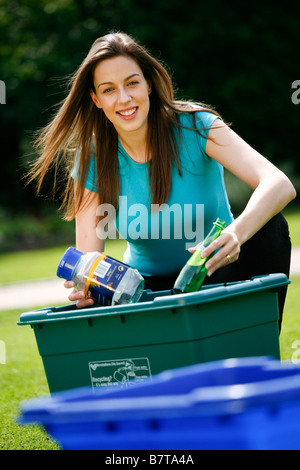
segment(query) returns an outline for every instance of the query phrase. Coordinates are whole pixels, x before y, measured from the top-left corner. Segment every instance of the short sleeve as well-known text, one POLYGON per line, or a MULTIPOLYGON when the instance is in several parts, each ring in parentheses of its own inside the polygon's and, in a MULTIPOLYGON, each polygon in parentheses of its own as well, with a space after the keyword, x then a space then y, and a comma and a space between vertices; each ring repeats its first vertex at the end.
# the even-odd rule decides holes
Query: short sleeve
POLYGON ((206 153, 206 149, 207 139, 210 129, 212 125, 215 121, 217 119, 221 119, 220 117, 210 112, 206 111, 199 111, 195 113, 196 126, 199 131, 201 135, 198 135, 199 138, 198 138, 201 149, 204 153, 206 153))

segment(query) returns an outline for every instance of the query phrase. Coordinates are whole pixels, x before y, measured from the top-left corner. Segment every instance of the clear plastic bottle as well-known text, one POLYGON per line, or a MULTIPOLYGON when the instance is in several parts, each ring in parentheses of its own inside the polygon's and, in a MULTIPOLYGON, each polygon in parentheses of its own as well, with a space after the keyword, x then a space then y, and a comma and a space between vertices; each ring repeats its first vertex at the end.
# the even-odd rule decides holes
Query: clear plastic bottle
POLYGON ((202 251, 214 240, 219 237, 222 231, 226 224, 225 221, 218 218, 213 224, 213 226, 211 230, 199 247, 193 254, 182 269, 174 284, 174 290, 178 292, 194 292, 199 290, 205 278, 207 273, 207 269, 205 267, 207 260, 213 256, 213 252, 209 257, 202 258, 202 251))
POLYGON ((98 305, 114 305, 138 302, 144 290, 144 279, 137 270, 131 268, 127 265, 108 256, 104 253, 98 252, 90 252, 85 254, 70 246, 64 254, 59 264, 57 271, 57 276, 65 279, 74 281, 77 289, 85 292, 86 298, 92 298, 98 305))

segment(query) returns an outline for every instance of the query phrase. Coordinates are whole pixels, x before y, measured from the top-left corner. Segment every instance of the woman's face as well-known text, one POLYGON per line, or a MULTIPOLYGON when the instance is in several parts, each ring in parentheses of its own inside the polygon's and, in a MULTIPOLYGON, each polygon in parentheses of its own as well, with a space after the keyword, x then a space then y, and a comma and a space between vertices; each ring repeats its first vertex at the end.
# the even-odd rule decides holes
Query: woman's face
POLYGON ((94 70, 94 82, 95 92, 91 90, 91 96, 96 106, 103 110, 107 118, 111 121, 119 135, 124 136, 129 133, 145 132, 147 128, 150 103, 149 96, 151 92, 151 88, 144 76, 142 71, 137 63, 132 58, 125 56, 120 56, 100 61, 94 70))

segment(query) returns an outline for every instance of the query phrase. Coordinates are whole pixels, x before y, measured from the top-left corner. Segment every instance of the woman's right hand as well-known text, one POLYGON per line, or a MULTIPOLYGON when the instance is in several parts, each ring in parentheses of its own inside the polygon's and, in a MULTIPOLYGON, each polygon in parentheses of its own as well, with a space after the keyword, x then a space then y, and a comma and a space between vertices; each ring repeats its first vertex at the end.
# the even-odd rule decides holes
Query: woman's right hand
POLYGON ((64 286, 64 287, 68 289, 73 288, 73 290, 68 297, 71 302, 76 302, 76 306, 79 308, 84 308, 93 305, 94 303, 93 299, 89 298, 90 299, 86 299, 83 291, 79 291, 75 289, 75 285, 74 281, 65 281, 64 286))

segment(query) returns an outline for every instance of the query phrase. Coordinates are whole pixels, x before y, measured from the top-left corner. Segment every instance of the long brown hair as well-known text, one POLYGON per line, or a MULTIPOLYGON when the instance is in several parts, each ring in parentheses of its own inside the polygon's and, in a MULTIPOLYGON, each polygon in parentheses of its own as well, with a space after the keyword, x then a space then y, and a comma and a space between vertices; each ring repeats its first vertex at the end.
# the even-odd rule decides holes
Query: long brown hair
MULTIPOLYGON (((146 80, 151 84, 150 107, 148 119, 147 146, 149 177, 149 184, 152 194, 152 203, 159 205, 167 201, 171 185, 171 167, 175 161, 179 174, 181 174, 174 125, 180 127, 177 117, 179 112, 188 112, 195 113, 195 109, 190 102, 175 101, 172 81, 164 66, 150 55, 147 50, 125 33, 111 33, 95 40, 87 56, 69 81, 70 90, 54 118, 42 131, 35 142, 35 146, 40 155, 33 163, 28 175, 28 182, 37 179, 37 192, 40 192, 43 181, 48 170, 54 166, 56 180, 63 170, 66 176, 62 206, 65 210, 65 220, 72 220, 83 203, 83 194, 91 156, 91 149, 94 141, 95 145, 97 176, 97 192, 99 196, 99 203, 109 203, 117 207, 120 186, 118 166, 118 136, 114 127, 102 110, 97 108, 90 97, 90 91, 94 89, 93 76, 95 67, 100 61, 117 56, 127 56, 135 60, 141 69, 146 80), (79 155, 77 194, 74 198, 74 182, 70 174, 74 164, 76 154, 79 155)), ((214 110, 202 105, 202 110, 207 110, 219 116, 214 110)))

